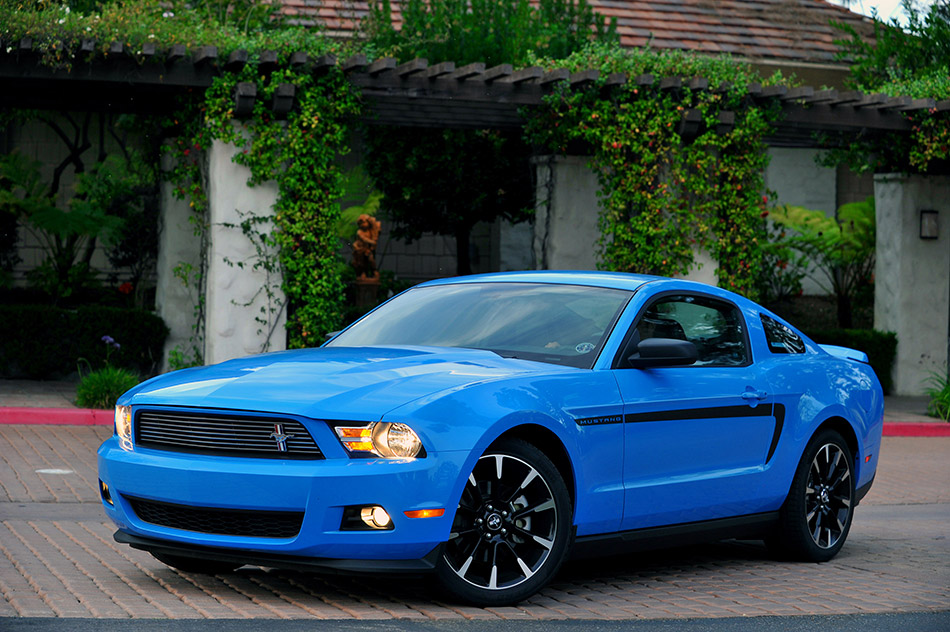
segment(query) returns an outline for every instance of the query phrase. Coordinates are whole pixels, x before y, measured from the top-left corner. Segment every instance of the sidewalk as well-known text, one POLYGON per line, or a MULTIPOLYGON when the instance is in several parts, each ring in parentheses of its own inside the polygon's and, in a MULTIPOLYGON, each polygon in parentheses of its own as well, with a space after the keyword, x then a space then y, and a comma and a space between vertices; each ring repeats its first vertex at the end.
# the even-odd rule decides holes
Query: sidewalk
MULTIPOLYGON (((113 421, 113 412, 77 408, 75 404, 76 382, 67 381, 0 380, 0 424, 111 425, 113 421)), ((950 424, 926 414, 928 400, 927 396, 885 396, 884 436, 950 436, 950 424)))

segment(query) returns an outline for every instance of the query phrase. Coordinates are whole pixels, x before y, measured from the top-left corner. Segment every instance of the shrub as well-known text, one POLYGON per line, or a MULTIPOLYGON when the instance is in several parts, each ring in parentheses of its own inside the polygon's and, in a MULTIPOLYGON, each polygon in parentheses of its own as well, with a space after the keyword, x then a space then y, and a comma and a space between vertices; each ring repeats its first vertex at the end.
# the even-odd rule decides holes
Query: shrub
POLYGON ((82 378, 77 388, 77 406, 85 408, 111 409, 116 401, 121 394, 138 384, 140 380, 136 374, 128 370, 111 366, 106 367, 92 372, 82 378))
POLYGON ((858 350, 867 354, 871 365, 880 380, 885 394, 890 393, 893 387, 892 371, 896 353, 897 339, 895 333, 866 329, 831 329, 827 330, 804 331, 815 343, 836 345, 858 350))
POLYGON ((931 386, 924 390, 929 395, 931 399, 928 405, 927 413, 932 416, 937 417, 945 421, 950 421, 950 375, 934 373, 927 381, 931 386))
POLYGON ((2 305, 0 311, 0 377, 10 378, 53 379, 74 373, 81 358, 93 367, 103 366, 110 351, 109 363, 145 375, 154 374, 161 359, 164 342, 169 332, 161 318, 147 311, 95 306, 88 306, 73 310, 37 305, 2 305), (106 334, 123 343, 121 349, 112 350, 101 341, 106 334))

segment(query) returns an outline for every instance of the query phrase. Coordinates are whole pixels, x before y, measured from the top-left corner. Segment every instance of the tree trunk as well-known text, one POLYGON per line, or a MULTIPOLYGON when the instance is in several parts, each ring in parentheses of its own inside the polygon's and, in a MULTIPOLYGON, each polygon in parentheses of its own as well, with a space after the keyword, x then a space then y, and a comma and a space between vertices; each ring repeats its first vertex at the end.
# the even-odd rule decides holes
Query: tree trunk
POLYGON ((853 327, 852 312, 852 304, 850 296, 843 292, 837 293, 837 319, 839 328, 849 329, 853 327))

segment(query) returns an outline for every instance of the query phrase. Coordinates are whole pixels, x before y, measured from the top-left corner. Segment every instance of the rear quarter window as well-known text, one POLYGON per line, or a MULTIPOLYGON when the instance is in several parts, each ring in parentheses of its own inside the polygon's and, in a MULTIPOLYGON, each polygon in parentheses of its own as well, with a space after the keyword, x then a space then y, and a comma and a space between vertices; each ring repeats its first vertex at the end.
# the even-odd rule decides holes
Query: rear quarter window
POLYGON ((802 339, 792 329, 772 318, 764 314, 760 314, 761 320, 766 337, 769 349, 772 353, 785 354, 798 354, 806 352, 805 345, 802 339))

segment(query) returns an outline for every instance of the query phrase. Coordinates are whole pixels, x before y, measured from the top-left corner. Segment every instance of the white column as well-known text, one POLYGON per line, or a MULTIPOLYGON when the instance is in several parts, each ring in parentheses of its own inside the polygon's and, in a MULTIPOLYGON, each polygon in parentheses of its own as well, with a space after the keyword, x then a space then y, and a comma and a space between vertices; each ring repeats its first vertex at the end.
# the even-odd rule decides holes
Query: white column
POLYGON ((596 174, 588 167, 589 158, 570 156, 542 156, 534 159, 537 177, 536 207, 533 248, 536 269, 581 270, 595 270, 599 257, 599 236, 598 219, 600 207, 597 195, 599 185, 596 174))
POLYGON ((950 177, 905 176, 897 174, 875 175, 876 232, 875 303, 874 329, 896 332, 898 344, 894 373, 895 393, 901 395, 922 395, 926 379, 934 372, 944 373, 947 369, 950 328, 950 177), (920 239, 920 210, 938 210, 938 239, 920 239))
MULTIPOLYGON (((247 355, 284 349, 286 344, 285 321, 286 317, 285 296, 281 290, 279 272, 272 273, 269 279, 263 271, 252 269, 259 256, 255 246, 241 230, 240 223, 252 216, 272 218, 278 191, 276 183, 269 182, 253 187, 247 186, 250 170, 231 161, 237 150, 233 145, 215 141, 209 150, 209 174, 208 197, 210 222, 207 270, 205 363, 212 364, 247 355), (264 286, 270 287, 271 298, 264 286)), ((273 226, 269 220, 254 227, 256 232, 270 232, 273 226)))
MULTIPOLYGON (((163 181, 160 186, 160 226, 157 261, 156 306, 158 314, 171 330, 165 342, 162 365, 162 371, 169 371, 168 357, 170 352, 176 348, 185 355, 191 355, 196 318, 195 307, 204 289, 191 282, 187 284, 175 274, 176 267, 189 266, 195 271, 200 267, 201 241, 190 219, 193 215, 189 199, 177 199, 173 193, 175 184, 163 181)), ((167 154, 163 161, 163 169, 170 170, 167 154)))

